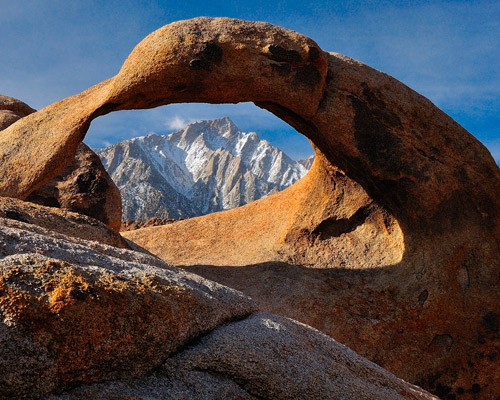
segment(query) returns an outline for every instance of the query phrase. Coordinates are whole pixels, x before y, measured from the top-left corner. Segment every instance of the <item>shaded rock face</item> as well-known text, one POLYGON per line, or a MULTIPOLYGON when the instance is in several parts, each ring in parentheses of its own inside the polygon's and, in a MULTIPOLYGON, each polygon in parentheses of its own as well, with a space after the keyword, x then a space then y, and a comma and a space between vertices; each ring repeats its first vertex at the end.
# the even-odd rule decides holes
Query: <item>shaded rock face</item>
POLYGON ((67 167, 57 176, 29 195, 27 201, 43 205, 62 208, 98 219, 116 231, 120 231, 121 221, 121 193, 104 168, 99 157, 87 146, 83 143, 78 146, 73 163, 67 167))
MULTIPOLYGON (((33 203, 60 208, 86 215, 100 220, 118 232, 121 224, 121 196, 118 189, 105 170, 98 156, 85 144, 82 143, 78 146, 74 161, 57 176, 30 194, 27 200, 33 203)), ((13 98, 0 95, 0 130, 4 129, 20 119, 36 111, 23 102, 13 98)))
POLYGON ((203 18, 170 24, 149 35, 130 54, 117 76, 28 116, 0 134, 0 194, 24 198, 71 162, 92 118, 121 109, 144 108, 179 102, 229 102, 252 101, 276 114, 308 137, 315 146, 315 161, 310 173, 298 183, 280 193, 236 210, 131 232, 126 236, 167 260, 195 268, 200 272, 250 292, 263 308, 295 316, 340 340, 385 368, 444 397, 483 398, 500 396, 499 367, 496 361, 500 339, 498 334, 500 258, 498 249, 500 173, 492 157, 480 143, 433 104, 393 78, 339 54, 323 52, 312 40, 273 25, 232 20, 203 18))

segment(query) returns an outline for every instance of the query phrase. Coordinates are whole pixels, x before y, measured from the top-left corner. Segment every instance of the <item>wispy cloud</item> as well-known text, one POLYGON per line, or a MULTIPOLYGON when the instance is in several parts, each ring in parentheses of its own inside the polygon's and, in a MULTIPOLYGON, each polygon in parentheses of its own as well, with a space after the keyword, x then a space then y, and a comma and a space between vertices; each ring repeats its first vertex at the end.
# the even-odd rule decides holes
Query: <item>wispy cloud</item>
POLYGON ((172 118, 170 118, 166 120, 165 126, 170 130, 180 130, 186 127, 192 120, 187 120, 177 115, 176 115, 172 118))

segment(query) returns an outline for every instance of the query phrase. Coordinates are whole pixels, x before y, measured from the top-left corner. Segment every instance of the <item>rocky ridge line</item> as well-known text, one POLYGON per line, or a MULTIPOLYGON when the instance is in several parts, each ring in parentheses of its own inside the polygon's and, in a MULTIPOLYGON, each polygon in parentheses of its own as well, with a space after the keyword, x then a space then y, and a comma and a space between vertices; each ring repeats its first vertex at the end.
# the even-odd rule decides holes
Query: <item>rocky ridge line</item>
POLYGON ((261 140, 255 132, 244 133, 227 117, 215 120, 196 122, 179 131, 165 135, 150 134, 121 142, 97 151, 106 170, 122 193, 123 219, 143 222, 149 218, 184 219, 237 207, 282 190, 303 177, 308 170, 303 165, 290 159, 287 155, 264 140, 261 140))

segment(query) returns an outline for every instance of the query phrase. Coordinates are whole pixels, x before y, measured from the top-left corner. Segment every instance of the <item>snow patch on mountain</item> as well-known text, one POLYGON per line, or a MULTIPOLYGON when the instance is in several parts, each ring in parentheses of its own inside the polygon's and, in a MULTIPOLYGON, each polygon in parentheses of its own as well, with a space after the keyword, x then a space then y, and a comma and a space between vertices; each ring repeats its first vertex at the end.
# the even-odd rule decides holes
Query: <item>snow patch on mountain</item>
POLYGON ((304 176, 309 169, 299 162, 293 160, 280 150, 272 146, 268 141, 260 139, 256 132, 244 133, 227 117, 214 120, 195 122, 181 130, 165 135, 150 134, 121 142, 97 151, 106 169, 122 193, 123 209, 123 219, 143 221, 150 217, 167 218, 187 218, 237 207, 284 189, 304 176))

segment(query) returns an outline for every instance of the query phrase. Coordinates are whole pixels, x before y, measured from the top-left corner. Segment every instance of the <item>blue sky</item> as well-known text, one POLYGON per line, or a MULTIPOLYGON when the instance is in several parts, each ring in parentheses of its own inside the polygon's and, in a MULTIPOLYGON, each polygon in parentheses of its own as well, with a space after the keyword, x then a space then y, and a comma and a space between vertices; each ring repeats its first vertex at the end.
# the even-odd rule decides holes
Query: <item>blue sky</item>
MULTIPOLYGON (((324 50, 336 51, 366 63, 395 77, 427 97, 461 124, 485 144, 499 163, 500 159, 499 43, 500 31, 500 1, 315 1, 308 4, 302 1, 229 1, 216 1, 48 0, 0 0, 0 93, 19 98, 37 109, 84 89, 115 74, 133 47, 150 32, 172 21, 200 16, 223 16, 271 22, 300 32, 316 40, 324 50)), ((93 147, 102 147, 110 143, 151 132, 166 133, 187 122, 229 115, 243 131, 254 130, 295 158, 300 158, 311 152, 305 139, 271 114, 246 103, 237 105, 180 104, 146 111, 124 111, 100 118, 93 123, 85 141, 93 147)))

